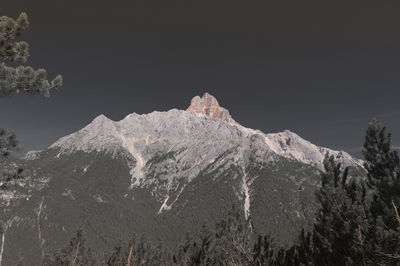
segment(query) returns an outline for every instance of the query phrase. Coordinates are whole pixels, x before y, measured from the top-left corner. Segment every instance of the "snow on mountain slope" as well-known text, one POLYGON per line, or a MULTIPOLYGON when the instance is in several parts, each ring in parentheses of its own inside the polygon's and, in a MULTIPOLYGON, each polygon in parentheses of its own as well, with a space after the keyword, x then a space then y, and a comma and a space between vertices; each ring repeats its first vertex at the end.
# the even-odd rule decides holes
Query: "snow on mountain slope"
POLYGON ((308 141, 303 139, 296 134, 288 130, 278 133, 271 133, 265 135, 265 142, 271 150, 284 157, 297 160, 306 164, 311 164, 316 166, 322 170, 323 168, 323 162, 326 154, 333 155, 337 161, 341 162, 345 166, 352 166, 356 165, 361 166, 363 165, 363 161, 355 158, 343 151, 336 151, 326 148, 315 145, 308 141))
MULTIPOLYGON (((263 137, 266 145, 260 145, 258 149, 271 151, 278 155, 308 164, 313 164, 323 170, 323 159, 327 153, 334 156, 346 165, 362 165, 362 161, 354 158, 344 151, 336 151, 326 148, 317 146, 303 139, 296 134, 287 130, 282 132, 265 134, 260 131, 243 127, 234 121, 227 110, 219 106, 215 98, 206 92, 201 99, 199 96, 194 97, 191 105, 187 111, 173 109, 166 112, 153 112, 149 114, 139 115, 135 113, 126 116, 123 120, 116 122, 109 119, 103 115, 96 117, 89 125, 75 133, 61 138, 49 148, 60 148, 60 153, 69 153, 80 150, 87 152, 96 151, 103 151, 115 153, 123 149, 129 152, 142 167, 152 154, 160 150, 170 150, 185 146, 192 149, 199 144, 206 147, 210 147, 211 151, 197 147, 196 153, 200 158, 207 157, 214 157, 218 154, 218 148, 226 149, 231 146, 240 143, 254 135, 263 137)), ((200 163, 207 163, 204 159, 200 163)))
POLYGON ((115 153, 119 147, 123 144, 118 131, 114 122, 109 119, 103 115, 99 115, 88 125, 82 129, 75 133, 66 136, 61 138, 55 143, 50 146, 51 149, 57 147, 61 148, 61 153, 70 153, 81 150, 87 152, 97 151, 98 152, 106 150, 109 152, 115 153))
POLYGON ((158 199, 161 205, 159 213, 170 208, 179 198, 186 185, 192 181, 199 173, 211 165, 216 164, 223 171, 233 165, 238 165, 242 172, 242 187, 241 196, 244 200, 244 210, 247 218, 250 212, 251 194, 250 185, 253 181, 253 177, 247 175, 246 168, 248 164, 249 154, 256 154, 259 160, 266 162, 277 161, 282 156, 289 159, 311 165, 323 170, 323 160, 327 153, 334 156, 345 166, 362 166, 362 161, 353 158, 348 154, 342 151, 335 151, 314 145, 288 130, 278 133, 265 134, 260 131, 243 127, 232 119, 228 111, 220 106, 214 97, 207 93, 202 98, 198 96, 194 97, 187 111, 174 109, 166 112, 154 112, 147 114, 139 115, 135 113, 129 115, 120 121, 115 122, 101 115, 94 119, 89 125, 75 133, 62 138, 49 147, 52 149, 59 149, 59 157, 76 151, 93 152, 106 152, 114 156, 122 153, 127 154, 133 159, 130 165, 132 179, 130 189, 137 187, 151 187, 153 193, 158 199), (151 164, 160 153, 169 156, 162 164, 151 164), (223 155, 222 161, 214 162, 223 155), (158 173, 151 176, 150 171, 158 173))

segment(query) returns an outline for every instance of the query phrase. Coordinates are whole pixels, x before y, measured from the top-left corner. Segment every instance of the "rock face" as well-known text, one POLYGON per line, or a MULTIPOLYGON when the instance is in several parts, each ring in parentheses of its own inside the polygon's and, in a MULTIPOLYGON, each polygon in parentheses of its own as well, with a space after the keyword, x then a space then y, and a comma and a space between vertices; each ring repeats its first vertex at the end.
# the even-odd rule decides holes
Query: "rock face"
POLYGON ((210 93, 206 93, 200 98, 199 96, 195 96, 191 101, 191 105, 188 107, 187 111, 196 112, 194 113, 201 114, 207 116, 211 118, 219 118, 230 123, 235 123, 235 122, 232 118, 229 113, 229 111, 222 107, 220 107, 218 102, 215 97, 209 94, 210 93))

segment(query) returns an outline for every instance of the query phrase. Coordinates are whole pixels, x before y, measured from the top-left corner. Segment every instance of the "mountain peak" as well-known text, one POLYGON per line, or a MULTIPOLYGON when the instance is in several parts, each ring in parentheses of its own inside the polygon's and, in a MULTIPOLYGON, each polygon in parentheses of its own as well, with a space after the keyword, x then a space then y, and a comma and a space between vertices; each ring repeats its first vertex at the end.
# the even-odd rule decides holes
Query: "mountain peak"
POLYGON ((210 94, 206 92, 207 93, 204 93, 202 97, 198 96, 196 96, 192 98, 190 106, 188 107, 186 111, 194 112, 198 114, 201 114, 207 116, 211 118, 219 118, 230 123, 234 123, 235 122, 230 115, 228 110, 220 106, 216 98, 210 94))

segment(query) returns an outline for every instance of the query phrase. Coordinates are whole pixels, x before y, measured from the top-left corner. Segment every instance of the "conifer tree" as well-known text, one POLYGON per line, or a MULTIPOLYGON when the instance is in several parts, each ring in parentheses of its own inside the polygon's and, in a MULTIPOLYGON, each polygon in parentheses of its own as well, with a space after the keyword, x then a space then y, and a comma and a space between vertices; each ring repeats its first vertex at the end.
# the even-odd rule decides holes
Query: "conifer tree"
POLYGON ((372 198, 371 206, 368 212, 369 228, 366 240, 369 252, 368 256, 371 263, 395 264, 400 263, 400 218, 398 213, 398 209, 400 205, 400 162, 398 152, 392 148, 392 137, 390 133, 386 133, 386 128, 375 120, 373 120, 368 127, 366 134, 363 152, 366 161, 364 165, 368 172, 368 186, 371 190, 372 198))
POLYGON ((321 206, 312 234, 313 263, 316 265, 362 265, 365 263, 364 238, 363 233, 367 227, 365 212, 366 192, 365 188, 361 182, 353 178, 349 178, 347 168, 342 172, 340 163, 336 164, 333 156, 331 156, 324 161, 325 172, 322 176, 322 187, 316 194, 318 200, 321 206))
POLYGON ((333 157, 327 158, 324 163, 325 171, 322 176, 322 186, 316 195, 321 207, 317 215, 317 221, 311 233, 302 234, 298 242, 283 253, 277 254, 275 262, 279 261, 291 262, 284 264, 299 265, 400 265, 400 218, 398 208, 400 204, 400 162, 398 154, 392 147, 391 133, 386 133, 386 128, 373 119, 367 130, 363 152, 365 159, 364 166, 367 172, 367 178, 349 178, 347 168, 342 172, 340 164, 336 164, 333 157))
POLYGON ((6 63, 25 63, 29 56, 29 46, 27 42, 18 40, 24 30, 28 29, 29 23, 26 13, 21 13, 16 20, 6 16, 1 16, 0 19, 0 97, 10 96, 16 94, 30 94, 39 93, 47 97, 50 95, 50 90, 59 88, 62 84, 62 78, 59 74, 51 83, 47 80, 47 73, 45 69, 38 69, 36 70, 29 66, 23 66, 21 65, 16 67, 7 66, 6 63))
MULTIPOLYGON (((40 94, 46 97, 50 97, 50 90, 59 88, 62 84, 62 78, 59 74, 50 83, 47 78, 47 71, 41 68, 36 70, 29 66, 20 65, 16 67, 11 66, 6 64, 22 64, 26 62, 29 56, 29 46, 27 42, 18 40, 24 30, 28 29, 29 23, 26 13, 21 13, 16 20, 6 16, 0 16, 0 98, 11 96, 18 94, 40 94)), ((8 156, 13 151, 17 150, 19 146, 14 133, 7 133, 4 129, 0 129, 0 157, 8 156)), ((20 176, 19 169, 12 174, 3 175, 1 183, 3 189, 9 178, 15 175, 20 176)))
POLYGON ((320 205, 320 209, 316 215, 316 221, 310 233, 303 230, 296 243, 285 250, 282 249, 277 251, 273 259, 267 264, 261 265, 365 265, 367 261, 366 257, 365 238, 364 232, 368 230, 368 223, 365 212, 366 204, 366 190, 362 180, 350 177, 348 168, 342 169, 341 164, 335 162, 334 156, 325 156, 324 165, 325 170, 322 174, 321 179, 321 187, 316 193, 316 198, 320 205))
POLYGON ((284 250, 282 249, 275 253, 275 247, 273 246, 273 242, 271 238, 267 236, 263 236, 259 235, 257 238, 257 240, 254 245, 252 253, 252 261, 251 265, 257 266, 264 265, 278 265, 278 261, 281 262, 279 265, 283 265, 284 259, 284 250))

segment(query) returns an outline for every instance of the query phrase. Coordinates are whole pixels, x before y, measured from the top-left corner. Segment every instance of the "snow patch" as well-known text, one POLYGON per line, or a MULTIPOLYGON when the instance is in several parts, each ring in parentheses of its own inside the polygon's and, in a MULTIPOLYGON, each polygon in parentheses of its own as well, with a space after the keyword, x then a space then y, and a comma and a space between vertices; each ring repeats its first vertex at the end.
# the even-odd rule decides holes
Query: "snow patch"
POLYGON ((335 159, 342 163, 344 167, 352 165, 357 165, 363 168, 363 161, 354 158, 344 151, 336 151, 315 145, 308 141, 300 137, 296 134, 286 129, 285 131, 277 133, 272 133, 264 135, 264 142, 272 151, 279 155, 289 159, 296 160, 303 163, 316 166, 321 170, 324 170, 323 162, 327 154, 335 156, 335 159))

